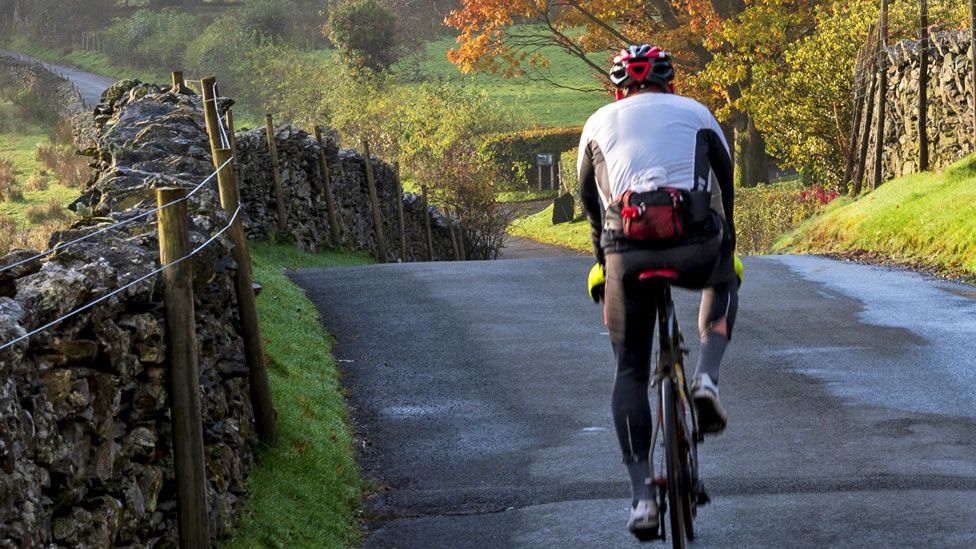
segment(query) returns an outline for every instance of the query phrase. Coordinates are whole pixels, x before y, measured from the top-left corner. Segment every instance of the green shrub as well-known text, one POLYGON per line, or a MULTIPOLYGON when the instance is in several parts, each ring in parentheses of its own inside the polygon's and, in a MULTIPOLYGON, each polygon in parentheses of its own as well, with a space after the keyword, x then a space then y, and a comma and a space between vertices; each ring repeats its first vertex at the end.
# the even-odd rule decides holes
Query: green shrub
POLYGON ((215 76, 220 86, 220 95, 233 97, 241 103, 255 105, 252 101, 257 91, 251 81, 258 75, 252 66, 252 55, 262 47, 262 39, 252 31, 237 27, 232 16, 224 15, 207 27, 187 45, 184 61, 187 69, 195 74, 215 76))
POLYGON ((295 38, 299 20, 301 15, 295 3, 290 0, 249 0, 241 7, 232 14, 235 19, 235 27, 247 34, 252 34, 262 39, 278 42, 287 42, 295 38))
POLYGON ((505 184, 513 189, 535 188, 538 184, 538 171, 533 169, 523 171, 518 168, 526 163, 534 167, 537 160, 536 155, 542 153, 553 153, 558 160, 563 152, 578 148, 582 129, 578 127, 568 128, 537 128, 492 135, 483 140, 480 148, 483 155, 496 163, 502 175, 505 184), (520 177, 520 171, 524 173, 524 177, 520 177))
POLYGON ((737 237, 737 251, 742 254, 757 254, 768 253, 777 238, 795 228, 802 222, 820 211, 837 196, 836 192, 828 191, 819 186, 805 188, 797 184, 781 184, 779 185, 762 185, 748 189, 738 188, 735 193, 735 221, 737 237))
POLYGON ((350 0, 334 8, 330 14, 328 23, 324 29, 329 39, 342 53, 345 58, 353 64, 364 66, 374 70, 386 70, 398 59, 395 53, 396 39, 396 18, 394 14, 374 0, 350 0))
POLYGON ((201 29, 201 20, 191 14, 175 10, 152 11, 148 10, 140 10, 126 18, 115 19, 105 33, 107 53, 114 60, 144 68, 163 68, 175 70, 182 66, 187 45, 198 35, 201 29))

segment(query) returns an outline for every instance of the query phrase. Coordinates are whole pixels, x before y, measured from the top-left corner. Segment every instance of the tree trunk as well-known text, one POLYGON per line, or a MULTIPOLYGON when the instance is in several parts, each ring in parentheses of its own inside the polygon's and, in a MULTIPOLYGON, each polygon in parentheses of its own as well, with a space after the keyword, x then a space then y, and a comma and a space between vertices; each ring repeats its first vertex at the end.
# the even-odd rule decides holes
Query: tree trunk
POLYGON ((735 187, 751 187, 761 183, 768 183, 768 174, 766 150, 764 138, 757 129, 752 115, 745 113, 740 113, 740 123, 736 125, 734 142, 735 187))

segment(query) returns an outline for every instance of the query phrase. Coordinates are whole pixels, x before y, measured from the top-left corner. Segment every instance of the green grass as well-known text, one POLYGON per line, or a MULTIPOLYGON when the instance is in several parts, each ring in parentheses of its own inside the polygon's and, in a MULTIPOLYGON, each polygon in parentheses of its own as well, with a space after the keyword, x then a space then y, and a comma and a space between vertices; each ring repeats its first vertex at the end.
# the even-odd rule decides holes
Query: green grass
POLYGON ((364 486, 355 460, 347 413, 335 360, 331 353, 333 339, 321 325, 315 308, 300 289, 285 276, 283 269, 371 264, 371 259, 361 255, 337 253, 303 253, 286 244, 253 243, 251 248, 255 280, 264 286, 257 302, 266 351, 269 361, 269 375, 278 416, 279 442, 276 447, 259 450, 259 465, 252 470, 249 481, 250 495, 244 515, 234 537, 223 545, 230 547, 350 547, 359 546, 360 536, 358 517, 364 486))
MULTIPOLYGON (((546 82, 532 81, 524 77, 505 79, 498 75, 483 73, 464 75, 447 59, 447 51, 456 46, 455 38, 447 37, 427 43, 425 48, 406 60, 394 70, 413 81, 424 80, 444 80, 487 92, 489 96, 503 104, 527 113, 526 126, 549 126, 554 127, 581 126, 594 111, 611 101, 604 92, 585 92, 555 87, 546 82)), ((584 89, 600 88, 600 84, 586 65, 554 46, 548 46, 539 50, 551 60, 550 70, 553 80, 568 86, 584 89)), ((600 65, 607 64, 607 55, 594 55, 593 59, 600 65)))
POLYGON ((854 201, 847 201, 830 208, 823 214, 808 221, 778 241, 775 246, 777 251, 806 253, 865 254, 881 259, 938 271, 946 274, 971 277, 976 274, 976 157, 971 156, 953 165, 940 174, 928 172, 902 177, 886 183, 876 190, 854 201))
POLYGON ((509 227, 509 234, 545 243, 557 245, 588 253, 592 251, 589 222, 585 219, 556 225, 552 225, 552 205, 540 212, 517 220, 509 227))
MULTIPOLYGON (((524 127, 547 126, 555 127, 580 126, 595 110, 611 101, 604 91, 583 92, 521 77, 506 79, 498 75, 483 73, 464 75, 447 59, 447 51, 456 46, 455 38, 447 37, 431 42, 395 66, 394 71, 406 84, 428 81, 446 81, 487 93, 491 97, 514 112, 524 127)), ((145 82, 164 83, 169 81, 169 74, 164 71, 151 71, 114 63, 107 55, 86 51, 72 51, 43 47, 18 36, 8 40, 7 48, 51 62, 73 65, 89 72, 116 79, 136 78, 145 82)), ((548 73, 552 80, 567 86, 582 89, 600 88, 600 83, 585 64, 554 46, 547 46, 538 50, 552 61, 548 73)), ((328 63, 333 54, 330 50, 309 51, 309 55, 328 63)), ((596 54, 591 58, 602 66, 607 63, 607 55, 596 54)), ((238 126, 253 126, 250 121, 240 120, 238 126)))
POLYGON ((158 84, 168 84, 171 79, 170 74, 164 71, 151 71, 118 64, 114 62, 106 55, 90 51, 66 51, 61 49, 49 48, 29 42, 25 38, 18 36, 11 39, 6 48, 53 63, 65 64, 70 65, 91 73, 118 80, 127 79, 137 79, 144 82, 158 84))
POLYGON ((496 194, 496 201, 499 203, 516 203, 555 199, 559 194, 559 190, 528 190, 526 191, 504 191, 496 194))
MULTIPOLYGON (((0 156, 11 159, 18 170, 18 182, 22 190, 28 178, 33 174, 41 172, 44 168, 36 158, 36 149, 38 144, 50 143, 50 127, 44 124, 28 120, 22 117, 18 109, 10 101, 0 100, 0 145, 0 156)), ((28 206, 36 204, 45 204, 52 200, 56 200, 66 205, 78 197, 79 191, 68 188, 52 180, 47 190, 39 191, 24 191, 24 200, 20 201, 0 202, 0 214, 10 217, 17 221, 19 228, 26 229, 29 225, 25 215, 28 206)))

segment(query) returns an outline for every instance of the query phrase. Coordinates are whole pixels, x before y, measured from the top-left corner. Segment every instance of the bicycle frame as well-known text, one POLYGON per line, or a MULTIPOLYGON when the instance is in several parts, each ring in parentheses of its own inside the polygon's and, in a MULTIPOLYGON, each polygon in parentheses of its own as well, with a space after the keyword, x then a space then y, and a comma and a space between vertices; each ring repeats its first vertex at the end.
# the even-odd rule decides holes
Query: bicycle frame
MULTIPOLYGON (((671 509, 672 540, 675 547, 683 547, 686 535, 691 540, 694 536, 692 521, 697 514, 698 492, 700 488, 698 469, 697 444, 703 438, 698 431, 696 411, 690 400, 690 393, 684 373, 683 357, 687 354, 677 322, 670 285, 660 280, 655 299, 658 317, 659 356, 652 383, 658 388, 658 412, 652 436, 652 453, 650 457, 652 464, 658 435, 665 429, 665 417, 675 422, 676 432, 672 439, 677 446, 687 445, 688 470, 681 474, 683 487, 688 499, 687 508, 671 509), (671 411, 665 412, 666 403, 671 403, 671 411), (680 513, 681 518, 676 517, 673 513, 680 513), (675 532, 676 527, 685 531, 675 532)), ((667 507, 665 493, 669 488, 670 480, 666 474, 656 479, 660 500, 660 538, 665 540, 664 515, 667 507)), ((666 453, 664 461, 673 460, 677 451, 666 444, 664 449, 666 453)), ((685 465, 682 459, 682 464, 672 463, 671 468, 685 465)))

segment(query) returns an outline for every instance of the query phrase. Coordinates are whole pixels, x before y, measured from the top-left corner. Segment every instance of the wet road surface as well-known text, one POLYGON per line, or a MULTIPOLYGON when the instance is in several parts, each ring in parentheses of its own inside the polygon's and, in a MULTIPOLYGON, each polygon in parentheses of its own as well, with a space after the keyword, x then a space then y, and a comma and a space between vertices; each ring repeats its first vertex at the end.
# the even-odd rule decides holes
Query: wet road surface
MULTIPOLYGON (((365 475, 383 487, 368 503, 366 547, 637 547, 623 527, 628 490, 609 416, 612 361, 598 309, 586 299, 582 281, 592 261, 587 258, 517 259, 573 253, 517 239, 503 255, 517 261, 391 265, 296 272, 292 277, 307 289, 334 335, 353 414, 368 445, 362 456, 365 475)), ((976 535, 976 289, 909 273, 806 257, 746 258, 747 274, 735 336, 722 371, 722 396, 731 417, 727 433, 701 446, 703 474, 714 501, 698 515, 696 547, 975 547, 976 535)), ((45 62, 49 69, 73 81, 91 107, 114 80, 45 62)), ((685 332, 692 336, 698 297, 680 290, 675 295, 685 332)), ((698 341, 689 336, 694 360, 698 341)))
MULTIPOLYGON (((300 271, 292 275, 316 304, 328 329, 336 335, 352 412, 368 444, 361 457, 365 475, 383 488, 367 502, 367 547, 637 547, 624 528, 629 491, 608 412, 613 362, 599 311, 585 296, 584 281, 591 262, 586 256, 489 262, 408 264, 300 271)), ((748 257, 739 318, 721 376, 722 396, 731 417, 726 434, 701 446, 702 473, 714 502, 699 512, 696 547, 976 547, 976 411, 973 386, 976 362, 972 355, 976 304, 972 288, 913 274, 810 257, 748 257)), ((698 297, 689 291, 676 291, 675 299, 695 360, 698 345, 693 333, 698 297)))

